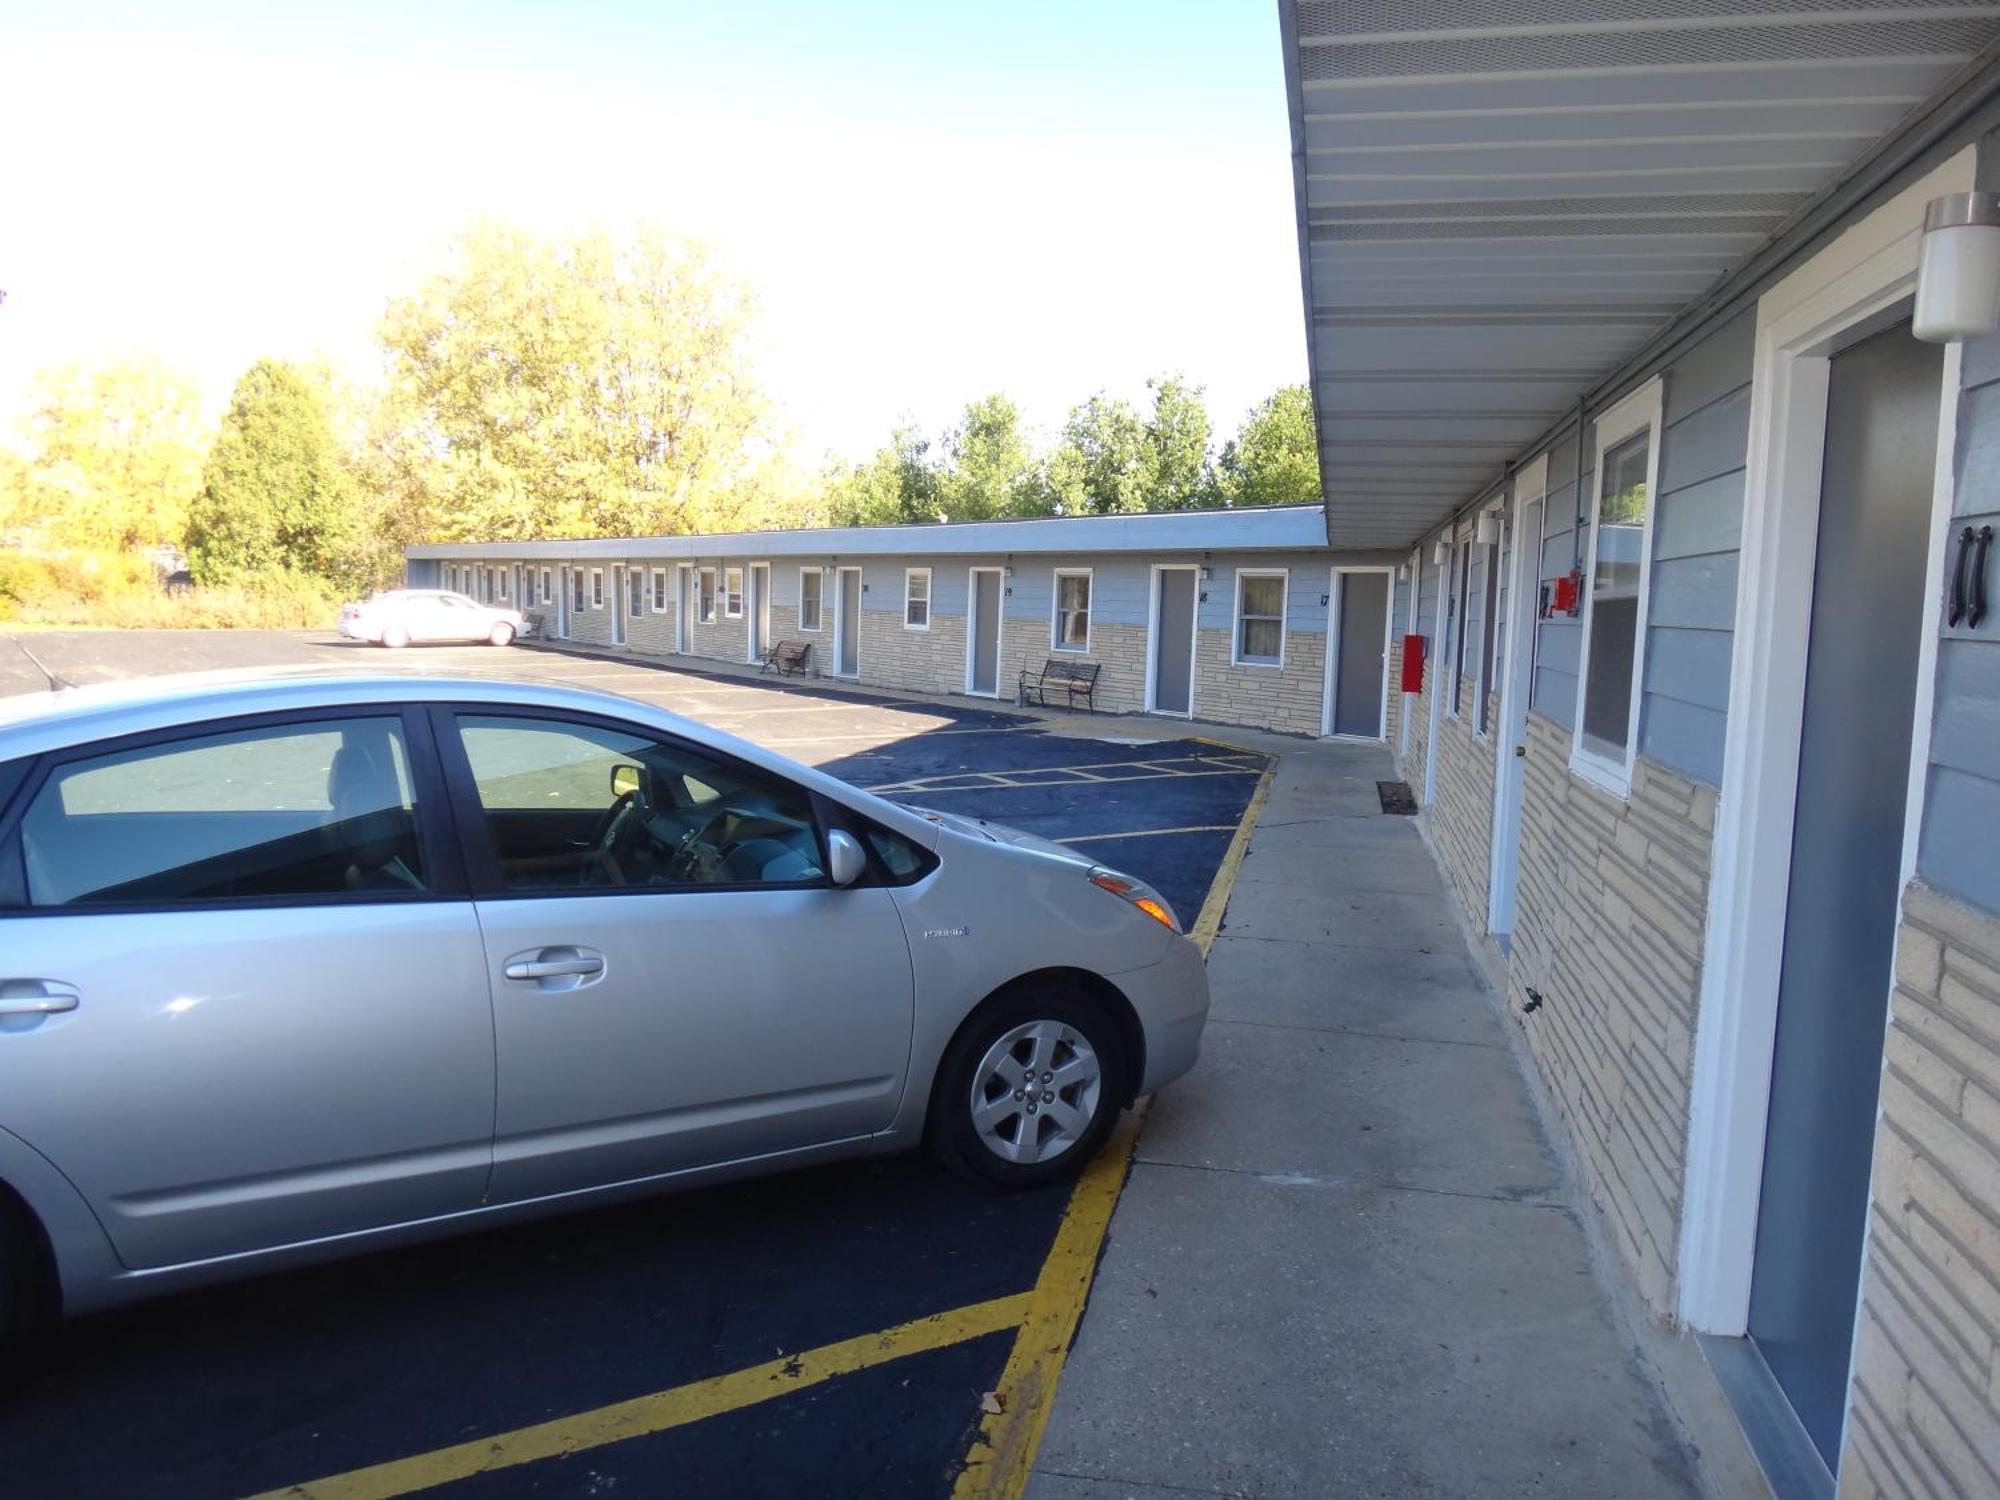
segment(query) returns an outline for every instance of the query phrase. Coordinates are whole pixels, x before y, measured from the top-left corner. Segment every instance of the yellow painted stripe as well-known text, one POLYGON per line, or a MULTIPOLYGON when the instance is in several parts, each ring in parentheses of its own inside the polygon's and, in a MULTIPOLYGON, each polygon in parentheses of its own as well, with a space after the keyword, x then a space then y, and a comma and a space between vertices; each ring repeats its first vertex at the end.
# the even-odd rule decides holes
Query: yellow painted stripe
POLYGON ((1215 825, 1197 825, 1169 828, 1135 830, 1124 832, 1069 837, 1054 841, 1062 844, 1071 845, 1102 841, 1181 834, 1227 832, 1237 828, 1237 824, 1219 824, 1215 825))
POLYGON ((695 1383, 422 1454, 276 1490, 256 1500, 308 1497, 312 1500, 365 1500, 402 1495, 469 1477, 630 1440, 782 1397, 828 1380, 915 1354, 936 1350, 1018 1326, 1032 1312, 1032 1294, 1016 1294, 960 1308, 695 1383))
POLYGON ((1274 768, 1267 767, 1261 775, 1189 935, 1205 957, 1219 932, 1231 891, 1238 875, 1271 784, 1274 768))
POLYGON ((966 1465, 954 1487, 952 1500, 1011 1500, 1022 1493, 1051 1412, 1058 1382, 1094 1276, 1099 1251, 1130 1163, 1143 1111, 1127 1115, 1079 1180, 1032 1293, 1011 1354, 995 1390, 1003 1410, 984 1416, 966 1465))

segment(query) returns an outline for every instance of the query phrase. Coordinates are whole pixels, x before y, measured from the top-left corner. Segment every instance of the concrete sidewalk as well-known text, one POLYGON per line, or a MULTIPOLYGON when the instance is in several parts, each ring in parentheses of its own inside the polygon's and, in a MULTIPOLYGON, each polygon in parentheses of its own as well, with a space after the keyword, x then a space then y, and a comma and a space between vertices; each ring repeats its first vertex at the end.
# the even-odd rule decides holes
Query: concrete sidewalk
POLYGON ((1200 1066, 1154 1101, 1027 1494, 1035 1500, 1202 1494, 1269 1496, 1436 1495, 1684 1496, 1698 1492, 1691 1456, 1594 1275, 1586 1235, 1434 865, 1411 818, 1382 815, 1374 782, 1393 776, 1382 748, 1292 741, 1285 750, 1210 961, 1215 1006, 1200 1066))

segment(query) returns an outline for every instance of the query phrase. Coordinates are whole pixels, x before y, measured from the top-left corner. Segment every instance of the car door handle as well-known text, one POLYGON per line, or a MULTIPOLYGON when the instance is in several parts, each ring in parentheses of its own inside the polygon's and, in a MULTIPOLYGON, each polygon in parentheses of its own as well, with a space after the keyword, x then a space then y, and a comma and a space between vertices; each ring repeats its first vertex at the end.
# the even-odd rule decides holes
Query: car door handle
POLYGON ((0 1017, 43 1016, 76 1010, 80 1003, 80 996, 72 987, 56 982, 32 979, 0 979, 0 1017))
POLYGON ((605 968, 604 957, 595 953, 571 947, 550 947, 515 955, 503 964, 503 976, 510 981, 525 982, 572 979, 582 982, 601 976, 605 968))

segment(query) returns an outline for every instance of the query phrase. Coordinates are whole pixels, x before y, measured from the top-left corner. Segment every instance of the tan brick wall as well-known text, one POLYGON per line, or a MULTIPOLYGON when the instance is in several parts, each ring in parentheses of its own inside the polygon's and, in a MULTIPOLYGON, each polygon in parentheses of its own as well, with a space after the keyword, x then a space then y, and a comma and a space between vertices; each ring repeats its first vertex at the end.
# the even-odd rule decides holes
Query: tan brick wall
POLYGON ((1906 893, 1886 1047, 1852 1401, 1840 1474, 1842 1496, 2000 1495, 2000 918, 1972 909, 1918 883, 1906 893))
POLYGON ((1430 692, 1436 672, 1435 658, 1427 653, 1423 668, 1422 691, 1407 697, 1404 709, 1411 715, 1409 748, 1402 758, 1400 770, 1413 795, 1421 801, 1429 754, 1430 692))
POLYGON ((1001 685, 1003 699, 1014 700, 1023 668, 1039 669, 1051 656, 1065 661, 1094 662, 1101 666, 1093 697, 1096 709, 1108 712, 1143 712, 1145 695, 1147 636, 1145 626, 1094 621, 1088 654, 1050 651, 1047 621, 1024 617, 1007 619, 1003 632, 1001 685))
MULTIPOLYGON (((1494 786, 1494 740, 1476 736, 1473 708, 1478 686, 1468 679, 1460 684, 1460 716, 1442 716, 1439 727, 1436 800, 1429 813, 1429 831, 1442 865, 1475 931, 1485 932, 1488 905, 1494 786)), ((1498 721, 1497 700, 1489 700, 1489 724, 1498 721)))
POLYGON ((1655 1315, 1669 1317, 1673 1302, 1694 1029, 1699 989, 1716 793, 1642 759, 1636 764, 1630 801, 1611 796, 1569 773, 1570 733, 1539 714, 1529 714, 1517 911, 1509 978, 1509 999, 1517 1008, 1533 986, 1545 1003, 1521 1025, 1552 1104, 1570 1140, 1583 1180, 1638 1288, 1655 1315))
POLYGON ((1401 690, 1401 673, 1402 651, 1401 636, 1393 637, 1388 657, 1388 705, 1386 723, 1386 740, 1393 751, 1399 740, 1401 720, 1404 709, 1404 695, 1401 690))
POLYGON ((1288 631, 1282 667, 1237 666, 1230 663, 1232 630, 1201 629, 1197 633, 1194 692, 1195 718, 1317 736, 1321 730, 1326 637, 1318 632, 1288 631))
POLYGON ((910 630, 904 626, 902 612, 863 609, 861 613, 859 679, 863 684, 936 693, 963 693, 965 682, 965 616, 932 612, 929 630, 910 630))

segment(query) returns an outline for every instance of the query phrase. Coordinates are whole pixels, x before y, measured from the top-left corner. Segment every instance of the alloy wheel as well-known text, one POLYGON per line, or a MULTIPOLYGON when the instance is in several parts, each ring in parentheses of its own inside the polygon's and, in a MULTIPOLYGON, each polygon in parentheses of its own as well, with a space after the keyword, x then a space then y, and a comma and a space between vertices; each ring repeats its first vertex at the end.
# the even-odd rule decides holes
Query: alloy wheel
POLYGON ((975 1133, 986 1148, 1005 1161, 1024 1165, 1047 1161, 1064 1153, 1087 1133, 1101 1106, 1104 1073, 1098 1055, 1082 1032, 1057 1020, 1036 1020, 1009 1029, 989 1047, 974 1072, 970 1106, 975 1133))

